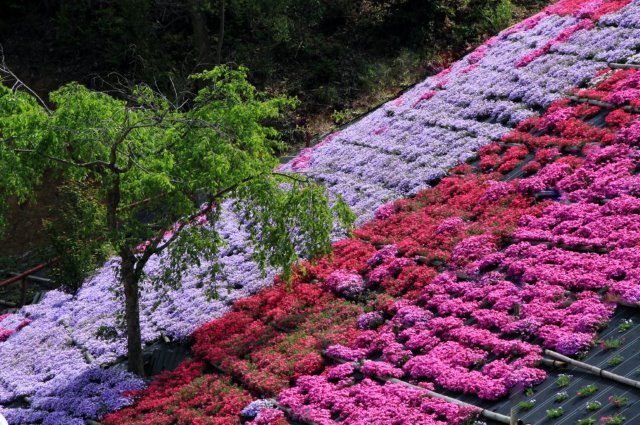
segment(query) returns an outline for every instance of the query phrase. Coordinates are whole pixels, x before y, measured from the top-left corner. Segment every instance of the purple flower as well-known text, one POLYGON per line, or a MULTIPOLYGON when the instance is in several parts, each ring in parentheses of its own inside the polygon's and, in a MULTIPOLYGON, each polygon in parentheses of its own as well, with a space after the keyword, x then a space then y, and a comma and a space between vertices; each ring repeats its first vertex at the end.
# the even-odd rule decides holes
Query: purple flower
POLYGON ((364 280, 360 274, 349 270, 340 269, 331 273, 325 281, 325 286, 336 293, 348 297, 354 297, 360 294, 365 288, 364 280))
POLYGON ((356 323, 356 327, 363 330, 370 329, 380 324, 384 321, 383 316, 379 312, 375 311, 373 312, 365 313, 359 316, 356 323))

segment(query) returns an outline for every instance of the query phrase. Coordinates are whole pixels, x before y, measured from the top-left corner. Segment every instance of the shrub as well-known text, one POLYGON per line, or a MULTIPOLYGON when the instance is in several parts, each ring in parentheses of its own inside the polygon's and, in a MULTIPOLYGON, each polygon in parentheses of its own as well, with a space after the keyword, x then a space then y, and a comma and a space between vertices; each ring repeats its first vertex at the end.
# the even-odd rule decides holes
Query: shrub
POLYGON ((547 417, 552 418, 557 418, 563 415, 564 413, 564 409, 561 407, 557 407, 559 408, 555 408, 549 409, 546 411, 547 417))
POLYGON ((598 388, 596 384, 591 384, 582 387, 578 390, 577 395, 580 397, 586 397, 592 395, 596 392, 597 392, 598 388))
POLYGON ((614 355, 608 359, 607 364, 610 367, 615 367, 619 365, 624 361, 624 357, 620 355, 614 355))

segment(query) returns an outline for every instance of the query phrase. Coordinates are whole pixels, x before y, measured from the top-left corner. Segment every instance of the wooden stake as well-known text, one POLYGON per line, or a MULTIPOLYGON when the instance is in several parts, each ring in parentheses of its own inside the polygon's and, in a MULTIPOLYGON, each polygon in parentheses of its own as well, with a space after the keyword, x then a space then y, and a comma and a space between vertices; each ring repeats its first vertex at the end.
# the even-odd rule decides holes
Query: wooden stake
POLYGON ((515 303, 513 307, 513 316, 517 318, 521 317, 520 316, 520 305, 519 303, 515 303))
POLYGON ((518 411, 517 407, 512 407, 510 411, 510 425, 518 425, 518 411))

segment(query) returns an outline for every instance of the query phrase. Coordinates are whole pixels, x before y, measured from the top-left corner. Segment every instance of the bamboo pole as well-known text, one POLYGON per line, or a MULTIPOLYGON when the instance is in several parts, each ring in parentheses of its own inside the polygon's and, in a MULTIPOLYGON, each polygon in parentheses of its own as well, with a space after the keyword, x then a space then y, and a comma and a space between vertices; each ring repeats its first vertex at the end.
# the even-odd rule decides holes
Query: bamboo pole
POLYGON ((581 369, 591 374, 595 375, 635 388, 640 389, 640 381, 633 380, 629 378, 610 372, 589 364, 575 360, 563 355, 547 349, 543 353, 549 356, 581 369))
MULTIPOLYGON (((432 391, 409 383, 396 378, 376 378, 379 380, 386 382, 390 382, 419 390, 431 397, 441 399, 456 405, 464 407, 472 408, 479 412, 480 415, 495 421, 506 424, 510 424, 511 419, 509 417, 487 409, 483 409, 475 405, 432 391)), ((522 425, 522 421, 518 421, 518 425, 522 425)))
MULTIPOLYGON (((388 382, 409 387, 420 391, 431 397, 441 399, 456 405, 463 407, 471 408, 479 412, 479 415, 492 420, 509 425, 510 425, 510 417, 498 413, 487 409, 483 409, 475 405, 461 401, 455 398, 444 395, 409 383, 396 378, 386 378, 376 377, 377 381, 388 382)), ((323 350, 322 355, 335 362, 343 364, 350 362, 330 356, 328 356, 323 350)), ((360 370, 361 366, 362 366, 360 362, 351 362, 355 369, 360 370)), ((518 421, 518 425, 522 425, 522 421, 518 421)))
POLYGON ((616 69, 640 69, 640 64, 634 64, 616 63, 608 63, 609 68, 616 69))
POLYGON ((551 367, 566 367, 567 365, 568 364, 562 361, 544 358, 540 360, 540 364, 551 367))
MULTIPOLYGON (((572 95, 566 95, 565 97, 572 100, 576 102, 586 103, 602 107, 609 109, 614 109, 618 108, 618 106, 608 102, 596 99, 591 98, 572 95)), ((637 108, 632 107, 628 105, 620 107, 626 111, 636 113, 640 112, 637 108)))

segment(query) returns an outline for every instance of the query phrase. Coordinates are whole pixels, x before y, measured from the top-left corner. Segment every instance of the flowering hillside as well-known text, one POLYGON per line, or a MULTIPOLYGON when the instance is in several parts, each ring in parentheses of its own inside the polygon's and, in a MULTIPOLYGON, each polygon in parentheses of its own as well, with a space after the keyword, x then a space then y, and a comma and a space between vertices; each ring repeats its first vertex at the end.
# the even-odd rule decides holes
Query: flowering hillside
MULTIPOLYGON (((544 382, 547 373, 540 363, 544 347, 569 356, 588 349, 596 342, 596 332, 609 320, 615 309, 614 300, 630 304, 640 303, 640 287, 633 283, 640 266, 632 248, 637 245, 640 207, 637 171, 640 158, 637 151, 636 116, 626 111, 626 103, 604 107, 560 98, 542 116, 528 119, 498 142, 483 147, 475 166, 460 166, 433 188, 420 192, 414 199, 397 201, 356 232, 356 240, 337 243, 334 259, 306 265, 297 275, 292 295, 303 295, 309 284, 364 307, 354 326, 360 332, 314 341, 319 364, 308 365, 309 376, 300 376, 300 370, 280 368, 288 362, 274 352, 283 334, 312 337, 313 332, 298 324, 288 329, 279 324, 302 316, 296 309, 287 315, 287 302, 277 302, 278 316, 255 307, 274 297, 269 290, 235 304, 234 312, 201 328, 195 334, 194 355, 216 367, 217 373, 206 375, 208 379, 232 377, 252 396, 274 396, 284 384, 272 386, 282 374, 296 384, 277 395, 281 410, 266 407, 253 423, 278 423, 286 417, 311 423, 332 424, 339 417, 347 423, 395 423, 400 411, 408 423, 461 423, 476 412, 425 396, 420 388, 474 395, 478 400, 495 400, 544 382), (513 169, 521 169, 522 178, 509 179, 513 169), (387 381, 391 378, 401 378, 415 387, 387 381), (230 331, 234 325, 240 324, 241 332, 230 331)), ((137 405, 107 418, 107 423, 152 423, 151 407, 166 399, 166 386, 156 384, 146 391, 137 405)), ((635 90, 638 71, 604 71, 599 78, 605 80, 586 93, 599 92, 602 99, 625 89, 635 90)), ((189 404, 176 400, 182 389, 169 396, 179 409, 163 418, 165 424, 179 419, 189 404)), ((284 352, 289 364, 299 365, 298 349, 284 352)), ((183 377, 181 370, 166 375, 170 381, 183 377)), ((226 406, 227 401, 216 401, 210 411, 226 406)), ((342 328, 353 333, 348 320, 342 328)), ((322 308, 320 302, 306 308, 322 308)))
MULTIPOLYGON (((107 264, 73 297, 53 290, 40 304, 27 307, 13 317, 0 317, 0 411, 13 424, 80 424, 135 403, 103 419, 105 424, 237 424, 241 410, 252 400, 277 397, 279 407, 265 400, 244 410, 256 425, 285 423, 291 419, 321 424, 394 423, 400 410, 406 423, 461 424, 478 411, 425 395, 431 389, 478 402, 493 401, 543 382, 548 374, 541 364, 544 347, 571 356, 593 347, 597 331, 613 316, 617 303, 640 304, 640 258, 635 251, 640 235, 638 163, 640 71, 612 66, 609 62, 634 63, 640 46, 640 2, 564 0, 494 37, 464 59, 300 155, 281 169, 310 175, 326 184, 332 193, 342 195, 358 214, 360 225, 353 238, 335 242, 333 257, 298 267, 293 282, 268 288, 274 277, 260 278, 239 219, 227 208, 220 226, 229 244, 223 254, 224 275, 218 283, 220 299, 208 302, 193 269, 179 290, 167 295, 169 301, 155 308, 160 296, 148 283, 143 293, 143 340, 150 343, 162 336, 192 342, 193 359, 154 380, 146 391, 142 381, 107 366, 125 353, 124 337, 115 329, 117 301, 111 292, 117 258, 107 264)), ((159 274, 157 258, 146 271, 159 274)))

